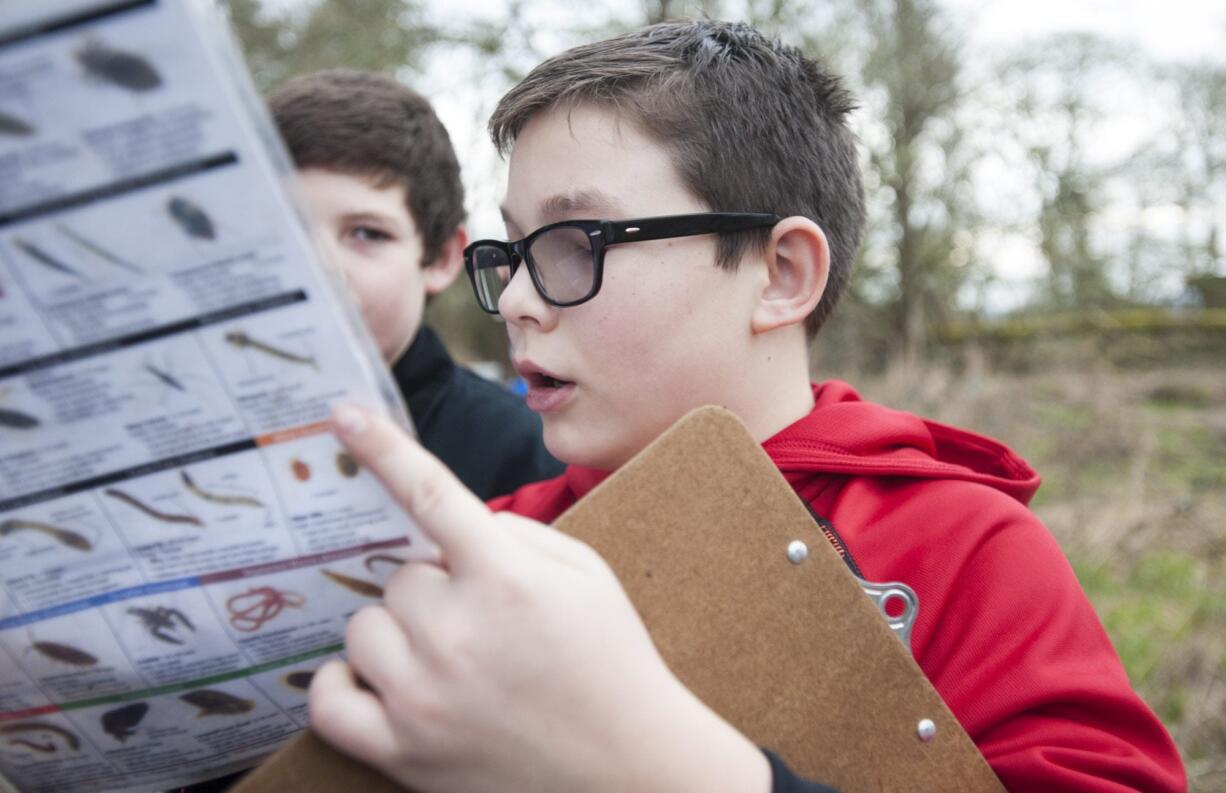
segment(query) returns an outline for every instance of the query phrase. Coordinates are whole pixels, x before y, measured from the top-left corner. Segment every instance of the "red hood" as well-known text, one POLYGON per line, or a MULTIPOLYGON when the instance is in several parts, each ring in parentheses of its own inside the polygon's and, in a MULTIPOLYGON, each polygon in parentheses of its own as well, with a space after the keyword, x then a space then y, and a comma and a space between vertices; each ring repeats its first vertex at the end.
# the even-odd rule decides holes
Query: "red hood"
MULTIPOLYGON (((762 447, 802 496, 813 500, 803 481, 815 474, 836 474, 965 480, 990 486, 1026 505, 1037 489, 1041 479, 1025 460, 1002 444, 990 438, 864 401, 849 384, 833 380, 812 385, 816 404, 812 412, 764 442, 762 447)), ((610 472, 570 465, 563 476, 569 496, 576 501, 606 478, 610 472)))
POLYGON ((794 476, 818 473, 963 480, 988 485, 1026 505, 1041 483, 1038 475, 1024 459, 996 440, 864 401, 849 384, 834 380, 812 386, 816 403, 813 412, 764 442, 763 448, 790 481, 794 476))

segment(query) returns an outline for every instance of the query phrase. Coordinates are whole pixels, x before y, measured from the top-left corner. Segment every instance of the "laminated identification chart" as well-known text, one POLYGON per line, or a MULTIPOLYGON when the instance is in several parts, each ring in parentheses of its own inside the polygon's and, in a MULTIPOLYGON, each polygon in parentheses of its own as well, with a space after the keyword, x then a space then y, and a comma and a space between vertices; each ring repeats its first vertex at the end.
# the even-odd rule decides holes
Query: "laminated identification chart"
POLYGON ((289 170, 208 0, 6 0, 0 8, 0 775, 23 793, 152 790, 174 787, 252 765, 307 724, 306 689, 314 669, 340 652, 347 616, 382 597, 382 583, 405 559, 434 553, 407 518, 325 430, 330 405, 340 400, 394 406, 395 391, 346 304, 333 292, 283 187, 289 170))

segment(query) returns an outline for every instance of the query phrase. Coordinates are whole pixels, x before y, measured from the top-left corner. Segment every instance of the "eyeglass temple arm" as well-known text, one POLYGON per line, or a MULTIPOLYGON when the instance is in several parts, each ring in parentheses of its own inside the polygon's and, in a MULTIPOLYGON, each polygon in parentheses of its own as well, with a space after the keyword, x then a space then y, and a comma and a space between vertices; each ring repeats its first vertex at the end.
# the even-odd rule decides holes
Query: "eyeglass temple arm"
POLYGON ((606 244, 610 244, 638 240, 649 240, 745 230, 773 225, 781 219, 777 215, 754 213, 703 213, 699 214, 669 216, 602 223, 602 232, 606 244))

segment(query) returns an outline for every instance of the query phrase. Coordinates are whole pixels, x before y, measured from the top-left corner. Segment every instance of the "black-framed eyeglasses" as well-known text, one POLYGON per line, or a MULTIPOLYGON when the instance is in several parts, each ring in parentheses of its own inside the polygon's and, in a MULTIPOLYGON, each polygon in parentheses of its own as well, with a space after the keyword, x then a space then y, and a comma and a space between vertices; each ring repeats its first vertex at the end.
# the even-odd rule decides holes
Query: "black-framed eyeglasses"
POLYGON ((711 212, 619 220, 569 220, 546 225, 517 241, 479 240, 468 245, 464 252, 465 266, 479 304, 487 312, 497 315, 499 298, 522 263, 526 263, 534 287, 546 302, 557 307, 575 306, 593 298, 601 288, 605 250, 610 246, 623 243, 748 230, 773 226, 781 219, 778 215, 762 213, 711 212))

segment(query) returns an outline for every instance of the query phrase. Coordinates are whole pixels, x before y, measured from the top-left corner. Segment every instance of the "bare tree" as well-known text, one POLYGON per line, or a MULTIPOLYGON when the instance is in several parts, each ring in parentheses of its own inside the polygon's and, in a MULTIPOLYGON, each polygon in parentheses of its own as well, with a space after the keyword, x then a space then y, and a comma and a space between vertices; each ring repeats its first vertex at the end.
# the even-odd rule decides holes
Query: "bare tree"
POLYGON ((219 0, 229 16, 232 28, 239 39, 257 86, 266 91, 293 75, 326 68, 350 68, 391 73, 405 69, 420 71, 424 49, 438 39, 439 33, 425 22, 422 4, 413 0, 317 0, 305 8, 271 13, 257 0, 219 0))
POLYGON ((1012 94, 1005 107, 1005 127, 1025 154, 1039 199, 1037 218, 1038 247, 1049 269, 1043 296, 1050 308, 1063 309, 1108 305, 1118 299, 1108 277, 1109 251, 1094 241, 1097 215, 1104 206, 1107 182, 1130 158, 1115 162, 1093 161, 1089 150, 1110 112, 1107 105, 1112 87, 1122 81, 1133 54, 1112 42, 1087 33, 1068 33, 1025 44, 1018 53, 1005 61, 1001 71, 1002 85, 1012 94))

